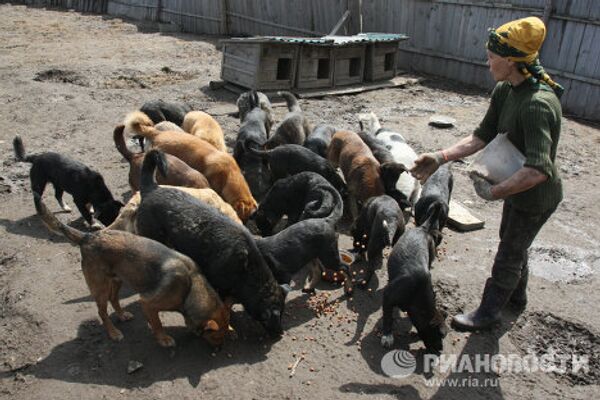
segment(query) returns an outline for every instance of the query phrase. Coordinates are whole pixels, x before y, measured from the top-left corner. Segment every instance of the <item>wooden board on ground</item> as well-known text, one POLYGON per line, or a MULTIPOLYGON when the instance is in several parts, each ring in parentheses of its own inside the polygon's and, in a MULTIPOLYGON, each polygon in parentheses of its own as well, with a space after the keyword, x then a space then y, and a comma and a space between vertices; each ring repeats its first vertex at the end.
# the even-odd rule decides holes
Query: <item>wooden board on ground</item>
POLYGON ((449 206, 450 210, 449 209, 448 224, 449 226, 459 231, 463 232, 475 230, 480 229, 484 227, 484 221, 481 220, 472 215, 468 209, 467 209, 459 203, 451 199, 449 206))
POLYGON ((404 87, 414 85, 420 82, 420 79, 397 76, 396 78, 381 82, 364 83, 340 87, 314 90, 301 90, 293 89, 292 91, 300 98, 306 98, 323 97, 329 95, 343 95, 359 93, 376 89, 404 87))

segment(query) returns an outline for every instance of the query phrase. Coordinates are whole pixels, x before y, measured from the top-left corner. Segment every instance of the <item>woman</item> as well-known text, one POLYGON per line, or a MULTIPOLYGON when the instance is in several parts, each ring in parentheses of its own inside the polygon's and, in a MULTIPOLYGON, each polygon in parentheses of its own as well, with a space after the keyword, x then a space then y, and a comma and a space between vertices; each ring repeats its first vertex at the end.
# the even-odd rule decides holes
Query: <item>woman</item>
POLYGON ((476 175, 471 175, 477 195, 487 200, 504 200, 504 204, 500 232, 500 242, 492 270, 492 275, 486 282, 480 306, 471 313, 455 315, 451 324, 458 330, 476 330, 490 328, 499 321, 502 308, 508 303, 522 310, 527 303, 526 290, 528 277, 527 252, 537 234, 562 199, 562 184, 555 161, 557 145, 559 140, 562 114, 559 99, 563 89, 545 73, 539 62, 538 53, 546 34, 544 23, 538 18, 530 17, 509 22, 490 32, 487 44, 487 56, 490 73, 497 84, 492 94, 490 105, 484 119, 472 135, 441 151, 421 155, 415 162, 415 166, 411 171, 417 179, 424 181, 444 163, 471 155, 482 149, 500 133, 508 132, 508 139, 527 157, 524 166, 506 180, 494 185, 476 175))

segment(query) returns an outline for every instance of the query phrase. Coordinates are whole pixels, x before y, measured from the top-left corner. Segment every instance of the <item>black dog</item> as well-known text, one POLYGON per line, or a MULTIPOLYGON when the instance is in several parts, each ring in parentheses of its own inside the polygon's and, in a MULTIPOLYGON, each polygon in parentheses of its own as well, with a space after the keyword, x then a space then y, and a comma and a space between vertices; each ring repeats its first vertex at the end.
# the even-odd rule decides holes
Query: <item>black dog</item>
POLYGON ((438 169, 435 173, 430 176, 422 187, 421 196, 415 206, 415 222, 418 227, 425 221, 430 209, 436 205, 441 206, 441 211, 438 222, 440 232, 446 224, 448 218, 449 208, 449 204, 453 187, 453 176, 449 166, 445 165, 438 169))
POLYGON ((435 254, 436 248, 441 239, 438 227, 438 221, 442 208, 438 205, 434 205, 430 210, 426 220, 421 226, 406 231, 395 244, 388 260, 388 285, 384 288, 383 299, 383 335, 381 339, 382 346, 389 347, 393 345, 393 308, 398 307, 407 313, 419 336, 429 351, 440 352, 443 348, 443 339, 448 331, 443 317, 437 308, 429 270, 435 254))
POLYGON ((310 150, 323 158, 327 158, 327 150, 331 141, 332 136, 336 133, 336 128, 329 125, 323 124, 318 124, 314 129, 306 139, 305 138, 304 146, 310 150))
POLYGON ((144 103, 140 109, 143 112, 148 115, 155 125, 163 121, 170 121, 181 127, 185 116, 192 108, 186 104, 170 102, 166 102, 161 99, 149 101, 144 103))
POLYGON ((321 266, 337 272, 341 272, 344 277, 345 290, 348 295, 352 292, 352 286, 347 267, 341 263, 338 245, 338 237, 331 219, 338 219, 342 216, 339 209, 335 212, 341 215, 334 215, 327 218, 307 219, 294 224, 274 235, 257 240, 257 245, 278 282, 282 284, 289 284, 293 275, 305 266, 311 264, 311 273, 304 287, 304 291, 312 292, 321 277, 321 266))
POLYGON ((268 167, 262 159, 251 152, 254 149, 258 149, 263 147, 267 140, 270 129, 270 123, 269 114, 262 109, 260 105, 260 99, 256 91, 250 91, 244 101, 245 107, 250 108, 250 111, 244 113, 244 118, 237 137, 233 151, 233 156, 238 164, 248 184, 254 198, 260 202, 270 187, 271 181, 271 173, 268 167))
POLYGON ((310 126, 302 110, 299 105, 297 100, 293 94, 289 92, 278 92, 278 95, 284 98, 287 104, 289 112, 286 115, 284 119, 277 128, 273 136, 265 143, 265 148, 271 149, 284 144, 297 144, 302 145, 311 131, 310 126))
POLYGON ((260 322, 271 335, 278 335, 282 334, 281 319, 284 307, 285 293, 278 284, 256 245, 254 238, 246 228, 236 223, 210 206, 179 190, 158 187, 154 175, 157 165, 161 174, 166 175, 166 163, 163 153, 153 150, 146 155, 142 169, 141 190, 142 199, 137 214, 137 230, 139 234, 167 244, 193 259, 200 267, 203 273, 222 298, 231 297, 243 304, 245 310, 255 319, 260 322))
POLYGON ((48 152, 32 155, 26 155, 22 139, 16 135, 12 143, 17 161, 33 163, 30 172, 31 190, 41 197, 48 182, 53 185, 55 192, 55 197, 63 210, 68 212, 72 210, 63 202, 62 197, 64 192, 71 194, 75 204, 89 226, 98 229, 102 227, 94 221, 89 206, 93 206, 97 219, 106 226, 110 225, 116 218, 124 204, 114 199, 110 191, 107 187, 101 175, 80 162, 71 159, 58 153, 48 152))
POLYGON ((273 180, 274 181, 302 172, 309 171, 314 172, 322 176, 334 186, 340 193, 343 198, 346 194, 346 185, 341 176, 337 173, 328 160, 314 153, 305 147, 295 144, 288 144, 279 146, 271 150, 262 151, 251 148, 251 153, 268 161, 270 168, 273 180))
POLYGON ((370 198, 363 207, 359 216, 355 221, 352 227, 353 246, 356 251, 363 256, 366 251, 368 262, 368 267, 365 275, 357 278, 357 280, 361 286, 368 284, 375 270, 382 266, 383 258, 383 251, 386 246, 393 246, 404 232, 405 228, 405 221, 403 213, 396 201, 392 197, 385 195, 370 198))
POLYGON ((333 225, 337 223, 343 212, 343 202, 339 193, 330 183, 321 176, 313 172, 303 172, 276 182, 267 194, 252 218, 254 219, 258 228, 263 236, 272 234, 273 229, 285 214, 288 218, 288 226, 301 220, 312 218, 326 218, 333 215, 329 220, 333 225))

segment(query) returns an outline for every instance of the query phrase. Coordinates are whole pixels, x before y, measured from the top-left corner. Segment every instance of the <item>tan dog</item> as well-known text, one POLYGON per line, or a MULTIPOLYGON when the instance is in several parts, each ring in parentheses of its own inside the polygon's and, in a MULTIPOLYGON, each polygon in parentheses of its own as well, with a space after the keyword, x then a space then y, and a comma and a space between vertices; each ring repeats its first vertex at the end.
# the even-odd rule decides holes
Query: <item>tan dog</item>
POLYGON ((206 113, 201 111, 191 111, 186 114, 183 123, 183 130, 210 143, 211 144, 220 151, 227 152, 222 129, 217 121, 213 117, 206 113))
POLYGON ((359 209, 357 202, 363 204, 371 197, 384 195, 384 185, 380 175, 380 164, 374 156, 371 150, 363 141, 358 134, 348 131, 338 131, 333 136, 328 149, 328 159, 334 167, 340 167, 346 181, 350 198, 350 208, 353 218, 357 218, 359 209))
MULTIPOLYGON (((189 166, 178 158, 171 155, 166 155, 166 159, 168 164, 168 174, 166 178, 161 175, 157 176, 157 180, 159 184, 164 184, 197 188, 209 188, 208 180, 199 172, 189 166)), ((117 149, 130 164, 129 179, 130 186, 133 192, 138 191, 140 186, 141 169, 145 153, 133 153, 127 148, 124 137, 124 125, 119 125, 114 129, 113 138, 117 149)))
MULTIPOLYGON (((216 208, 221 212, 236 222, 242 225, 242 222, 229 204, 222 200, 216 192, 209 188, 200 189, 165 185, 161 185, 161 187, 172 188, 180 190, 190 194, 199 200, 204 202, 216 208)), ((123 208, 113 223, 104 229, 109 229, 126 231, 132 233, 137 234, 136 223, 137 210, 141 201, 140 192, 136 192, 133 196, 123 208)))
POLYGON ((230 305, 223 303, 216 292, 199 272, 199 268, 192 259, 153 240, 125 232, 104 230, 91 233, 82 232, 61 223, 45 206, 38 195, 34 197, 36 210, 50 230, 63 235, 72 243, 80 247, 82 260, 81 264, 84 277, 98 308, 98 313, 111 340, 119 341, 123 339, 123 335, 113 324, 107 313, 107 305, 110 301, 120 321, 130 320, 133 316, 120 307, 118 293, 123 280, 139 294, 143 311, 155 337, 161 346, 170 347, 175 345, 174 339, 165 333, 159 317, 160 311, 177 311, 183 314, 186 326, 194 333, 203 336, 212 346, 220 346, 229 328, 230 305))
POLYGON ((125 124, 129 130, 150 140, 153 147, 176 156, 193 168, 203 173, 210 183, 210 187, 214 190, 227 202, 232 205, 237 214, 244 223, 257 208, 257 202, 253 197, 236 161, 229 154, 219 151, 213 146, 201 139, 192 135, 183 135, 177 132, 161 132, 152 127, 152 121, 144 113, 134 112, 127 116, 125 124))

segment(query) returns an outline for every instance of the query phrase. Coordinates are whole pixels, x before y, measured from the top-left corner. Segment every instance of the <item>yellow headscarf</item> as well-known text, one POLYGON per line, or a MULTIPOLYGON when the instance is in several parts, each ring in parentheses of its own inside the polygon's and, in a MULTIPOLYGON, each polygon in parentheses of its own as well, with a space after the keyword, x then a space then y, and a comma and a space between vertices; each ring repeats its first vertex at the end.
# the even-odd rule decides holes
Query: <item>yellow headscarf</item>
POLYGON ((536 17, 528 17, 522 19, 511 21, 494 30, 490 30, 489 39, 486 45, 489 50, 509 60, 517 63, 521 72, 528 80, 537 81, 542 80, 552 87, 559 98, 564 90, 562 86, 552 80, 549 75, 545 72, 539 61, 539 51, 546 37, 546 28, 542 20, 536 17))

